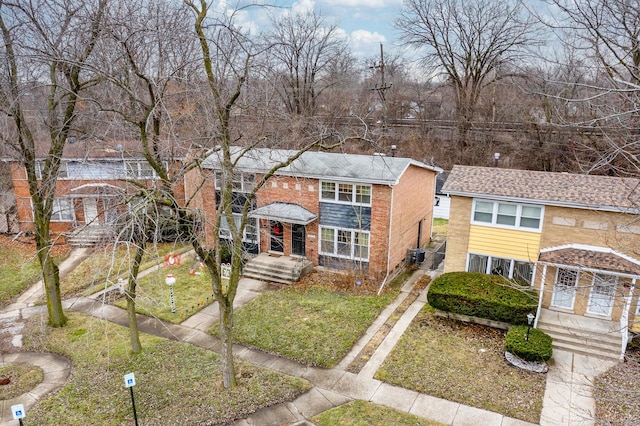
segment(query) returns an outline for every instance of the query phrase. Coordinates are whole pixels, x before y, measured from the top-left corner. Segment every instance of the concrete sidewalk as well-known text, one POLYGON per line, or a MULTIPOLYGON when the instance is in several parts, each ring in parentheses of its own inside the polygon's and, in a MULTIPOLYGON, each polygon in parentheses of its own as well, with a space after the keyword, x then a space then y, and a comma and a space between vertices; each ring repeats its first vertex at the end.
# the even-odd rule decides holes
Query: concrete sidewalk
MULTIPOLYGON (((234 346, 234 353, 239 359, 290 375, 305 378, 315 385, 310 391, 292 401, 263 409, 236 423, 237 426, 311 425, 307 419, 326 410, 356 399, 369 401, 453 426, 477 425, 490 426, 523 426, 532 424, 498 414, 386 384, 373 378, 375 373, 420 310, 426 304, 426 290, 421 290, 418 296, 404 312, 358 374, 346 372, 348 366, 407 297, 420 277, 427 272, 434 277, 439 272, 418 270, 403 287, 401 293, 379 316, 338 366, 332 369, 309 367, 290 360, 241 346, 234 346)), ((593 425, 594 402, 591 391, 594 376, 609 367, 602 360, 555 351, 554 360, 547 377, 547 384, 540 424, 544 426, 582 426, 593 425)), ((174 324, 139 315, 139 330, 143 332, 189 343, 209 350, 220 351, 220 342, 205 331, 218 321, 218 303, 213 303, 180 324, 174 324)), ((80 297, 64 300, 64 307, 126 326, 128 321, 126 310, 103 303, 103 298, 99 293, 91 297, 80 297)), ((39 298, 38 290, 43 284, 37 284, 0 313, 0 323, 17 316, 22 318, 35 315, 46 315, 46 307, 33 305, 39 298)), ((234 306, 241 306, 271 287, 266 283, 250 279, 241 279, 234 306)), ((66 374, 58 374, 47 380, 47 392, 40 394, 31 404, 42 398, 46 393, 60 388, 66 383, 69 366, 66 374)), ((77 252, 60 266, 66 271, 80 261, 86 253, 77 252)), ((31 363, 48 364, 50 354, 34 354, 29 357, 31 363)), ((55 370, 65 370, 59 360, 53 363, 55 370)), ((18 424, 8 421, 3 411, 2 424, 18 424)), ((16 362, 8 355, 4 355, 3 362, 16 362)))

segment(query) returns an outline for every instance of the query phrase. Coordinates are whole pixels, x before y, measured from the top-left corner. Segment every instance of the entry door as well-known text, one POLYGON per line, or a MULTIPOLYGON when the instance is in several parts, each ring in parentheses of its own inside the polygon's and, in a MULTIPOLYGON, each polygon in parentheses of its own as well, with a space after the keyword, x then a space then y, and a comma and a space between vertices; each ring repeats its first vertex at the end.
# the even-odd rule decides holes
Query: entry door
POLYGON ((283 241, 283 223, 275 221, 270 221, 270 251, 275 252, 282 253, 284 248, 283 241))
POLYGON ((617 277, 613 275, 595 273, 591 289, 587 311, 592 314, 607 316, 610 316, 611 314, 615 292, 617 277))
POLYGON ((99 226, 98 219, 98 215, 97 200, 94 198, 85 198, 83 201, 84 210, 85 222, 88 226, 99 226))
POLYGON ((301 256, 305 256, 305 242, 306 234, 304 225, 294 224, 292 226, 292 232, 291 236, 292 242, 292 254, 301 256))
POLYGON ((573 309, 575 298, 578 279, 578 271, 576 270, 562 268, 558 268, 556 276, 556 280, 554 285, 553 294, 551 305, 557 307, 573 309))

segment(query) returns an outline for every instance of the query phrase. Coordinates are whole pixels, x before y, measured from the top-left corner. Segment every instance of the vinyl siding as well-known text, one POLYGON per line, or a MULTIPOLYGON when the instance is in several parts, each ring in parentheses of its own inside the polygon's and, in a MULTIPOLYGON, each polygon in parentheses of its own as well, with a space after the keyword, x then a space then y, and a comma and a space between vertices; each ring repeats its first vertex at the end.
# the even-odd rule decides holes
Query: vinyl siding
POLYGON ((509 230, 491 227, 471 225, 470 230, 468 248, 468 252, 529 261, 536 261, 540 245, 540 240, 541 234, 537 233, 514 230, 509 230))

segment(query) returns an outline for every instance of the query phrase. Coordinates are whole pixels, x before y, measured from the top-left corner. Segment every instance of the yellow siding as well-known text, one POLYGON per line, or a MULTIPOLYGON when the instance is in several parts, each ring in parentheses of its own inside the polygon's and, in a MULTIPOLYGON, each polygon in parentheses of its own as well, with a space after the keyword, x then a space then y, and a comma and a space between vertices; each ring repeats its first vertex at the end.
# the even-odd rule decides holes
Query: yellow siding
POLYGON ((473 225, 471 225, 470 230, 468 248, 468 252, 483 254, 506 258, 530 261, 536 261, 540 245, 541 234, 539 233, 520 231, 473 225))

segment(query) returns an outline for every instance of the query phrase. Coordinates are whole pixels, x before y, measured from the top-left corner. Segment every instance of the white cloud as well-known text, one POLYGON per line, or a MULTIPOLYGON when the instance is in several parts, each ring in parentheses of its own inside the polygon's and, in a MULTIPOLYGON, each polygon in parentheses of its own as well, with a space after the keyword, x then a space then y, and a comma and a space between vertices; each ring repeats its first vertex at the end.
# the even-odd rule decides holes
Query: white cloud
POLYGON ((367 57, 378 51, 380 43, 386 43, 387 39, 384 35, 377 32, 372 32, 367 30, 359 29, 351 33, 349 37, 351 42, 352 53, 357 57, 367 57))
POLYGON ((322 0, 323 3, 334 7, 357 8, 368 8, 381 9, 396 6, 402 3, 402 0, 322 0))
POLYGON ((304 14, 313 11, 315 7, 315 1, 313 0, 300 0, 298 1, 293 3, 291 10, 294 15, 300 14, 304 14))

